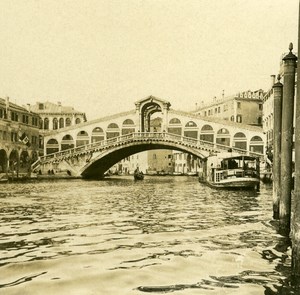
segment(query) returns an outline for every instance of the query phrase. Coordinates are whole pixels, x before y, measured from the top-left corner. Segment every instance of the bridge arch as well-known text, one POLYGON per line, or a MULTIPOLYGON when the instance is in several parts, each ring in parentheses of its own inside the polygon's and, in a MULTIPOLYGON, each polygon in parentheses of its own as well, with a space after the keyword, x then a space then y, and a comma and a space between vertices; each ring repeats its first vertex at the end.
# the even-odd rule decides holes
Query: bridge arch
POLYGON ((189 145, 183 145, 179 143, 168 141, 170 142, 159 141, 159 140, 150 144, 144 141, 134 141, 130 142, 125 145, 117 145, 113 148, 109 149, 95 157, 91 160, 81 169, 80 174, 85 178, 89 178, 98 179, 103 178, 104 173, 111 167, 125 158, 140 152, 151 150, 162 149, 176 150, 193 155, 196 158, 205 158, 208 156, 208 152, 201 150, 195 148, 189 145))

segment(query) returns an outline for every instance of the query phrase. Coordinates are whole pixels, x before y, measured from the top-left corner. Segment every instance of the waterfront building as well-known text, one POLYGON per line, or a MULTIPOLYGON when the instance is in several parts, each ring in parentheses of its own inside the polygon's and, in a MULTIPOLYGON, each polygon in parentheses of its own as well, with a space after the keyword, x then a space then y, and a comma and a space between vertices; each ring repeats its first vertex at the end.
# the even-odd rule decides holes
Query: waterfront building
POLYGON ((174 151, 173 155, 174 161, 174 172, 182 174, 186 174, 190 172, 192 172, 197 173, 199 169, 199 159, 198 159, 193 155, 187 153, 183 153, 179 151, 174 151))
POLYGON ((63 106, 60 101, 56 104, 48 101, 46 102, 38 102, 34 105, 28 105, 30 111, 34 112, 40 115, 41 118, 39 126, 41 130, 41 134, 45 134, 49 131, 55 130, 66 127, 71 126, 82 123, 87 121, 85 113, 80 111, 75 110, 72 106, 63 106))
POLYGON ((39 145, 39 130, 40 118, 38 114, 16 104, 10 102, 8 97, 4 99, 0 97, 0 173, 17 173, 15 174, 24 173, 29 173, 31 164, 38 159, 39 145))
POLYGON ((219 100, 214 97, 213 101, 207 104, 202 103, 193 113, 201 116, 208 117, 212 117, 219 118, 230 121, 240 123, 257 126, 262 126, 263 103, 264 91, 261 89, 254 91, 250 91, 250 90, 226 97, 219 100))
MULTIPOLYGON (((82 123, 87 121, 85 113, 80 111, 75 110, 72 106, 63 106, 60 101, 56 104, 48 101, 46 102, 38 102, 34 105, 27 104, 28 109, 33 112, 39 114, 40 118, 39 129, 40 127, 40 146, 43 147, 44 145, 44 136, 51 131, 60 129, 66 127, 71 126, 82 123)), ((42 149, 39 155, 43 155, 42 149)))

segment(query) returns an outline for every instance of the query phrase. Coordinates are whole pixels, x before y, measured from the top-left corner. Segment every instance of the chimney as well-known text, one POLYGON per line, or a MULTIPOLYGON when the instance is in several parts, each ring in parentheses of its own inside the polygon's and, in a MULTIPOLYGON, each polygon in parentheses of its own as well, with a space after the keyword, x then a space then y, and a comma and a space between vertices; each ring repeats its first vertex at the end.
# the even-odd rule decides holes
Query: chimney
POLYGON ((271 75, 270 78, 271 76, 271 89, 275 83, 275 75, 271 75))
POLYGON ((28 103, 27 102, 26 108, 29 113, 30 111, 30 106, 32 106, 28 103))
POLYGON ((60 112, 62 112, 62 106, 60 101, 57 102, 57 103, 59 111, 60 112))

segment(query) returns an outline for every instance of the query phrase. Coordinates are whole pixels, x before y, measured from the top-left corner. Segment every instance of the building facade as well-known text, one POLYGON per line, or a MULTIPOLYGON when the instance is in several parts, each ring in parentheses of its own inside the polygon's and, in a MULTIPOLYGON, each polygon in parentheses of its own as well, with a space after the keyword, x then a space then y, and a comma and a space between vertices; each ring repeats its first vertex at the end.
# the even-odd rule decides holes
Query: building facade
POLYGON ((230 121, 240 123, 257 126, 262 126, 263 104, 264 91, 260 89, 256 91, 248 91, 242 92, 232 96, 226 97, 220 100, 215 99, 210 103, 205 105, 203 103, 194 113, 204 117, 212 117, 219 118, 230 121))
POLYGON ((28 105, 30 111, 34 112, 40 115, 41 118, 39 128, 41 129, 42 133, 45 132, 62 128, 75 125, 75 124, 79 124, 86 121, 86 113, 75 110, 73 107, 67 106, 63 106, 59 101, 57 104, 50 102, 38 102, 34 105, 28 105))
POLYGON ((10 102, 8 98, 4 99, 0 98, 0 173, 4 174, 13 173, 30 173, 31 164, 38 159, 39 145, 39 129, 40 119, 39 115, 24 108, 10 102))

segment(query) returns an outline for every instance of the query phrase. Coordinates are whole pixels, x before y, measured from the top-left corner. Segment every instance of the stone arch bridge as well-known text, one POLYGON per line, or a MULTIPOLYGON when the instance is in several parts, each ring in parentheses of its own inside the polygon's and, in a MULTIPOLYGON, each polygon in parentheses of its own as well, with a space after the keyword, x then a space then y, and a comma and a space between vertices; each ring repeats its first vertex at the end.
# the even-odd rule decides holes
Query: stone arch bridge
POLYGON ((155 97, 150 96, 135 103, 135 110, 121 113, 50 132, 44 139, 44 156, 32 165, 33 170, 41 169, 43 174, 50 170, 61 171, 66 170, 69 174, 89 178, 101 178, 106 170, 121 160, 131 155, 142 151, 154 149, 170 149, 189 153, 201 158, 207 157, 210 152, 219 152, 231 149, 242 154, 251 154, 263 157, 264 152, 265 138, 262 128, 208 117, 202 117, 186 112, 171 110, 169 102, 155 97), (156 112, 160 113, 161 124, 158 129, 151 126, 151 116, 156 112))

